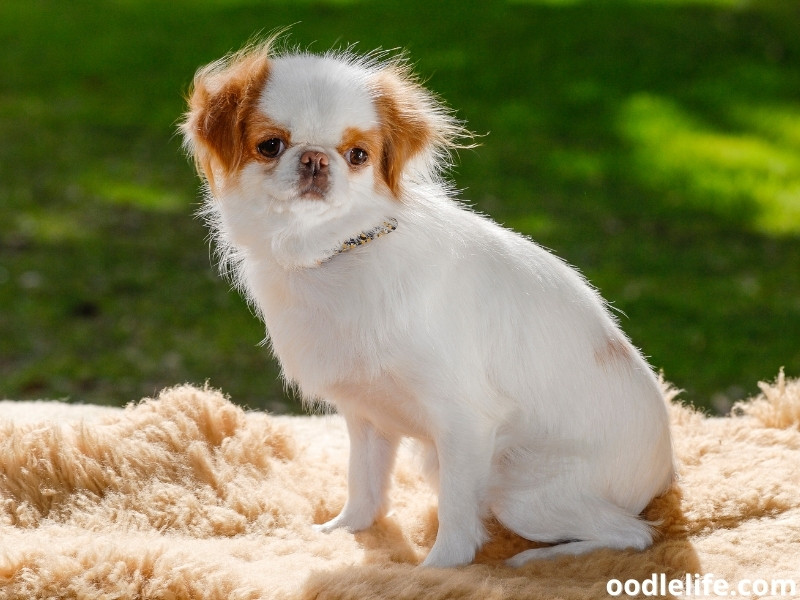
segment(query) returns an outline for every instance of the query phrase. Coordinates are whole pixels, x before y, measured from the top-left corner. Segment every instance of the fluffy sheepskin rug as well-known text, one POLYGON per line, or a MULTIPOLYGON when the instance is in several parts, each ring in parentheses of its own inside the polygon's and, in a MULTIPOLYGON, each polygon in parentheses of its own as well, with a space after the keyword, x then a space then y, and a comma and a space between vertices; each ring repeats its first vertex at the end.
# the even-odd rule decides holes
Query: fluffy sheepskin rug
POLYGON ((581 557, 534 563, 519 569, 506 568, 501 561, 531 544, 490 523, 493 536, 472 566, 449 570, 418 568, 436 534, 436 500, 419 477, 410 452, 402 453, 393 479, 394 512, 367 531, 352 535, 341 530, 325 536, 309 526, 330 519, 342 506, 346 491, 347 436, 339 417, 279 417, 241 411, 217 391, 186 386, 172 388, 123 410, 72 406, 56 403, 0 403, 0 598, 202 598, 206 599, 393 598, 423 599, 444 598, 605 598, 609 579, 644 581, 663 573, 668 581, 709 573, 733 586, 745 579, 794 578, 800 589, 800 381, 786 381, 782 374, 774 384, 762 386, 762 395, 735 408, 732 417, 709 418, 670 400, 674 394, 667 389, 680 472, 680 484, 648 507, 646 518, 659 522, 660 540, 644 552, 600 551, 581 557))

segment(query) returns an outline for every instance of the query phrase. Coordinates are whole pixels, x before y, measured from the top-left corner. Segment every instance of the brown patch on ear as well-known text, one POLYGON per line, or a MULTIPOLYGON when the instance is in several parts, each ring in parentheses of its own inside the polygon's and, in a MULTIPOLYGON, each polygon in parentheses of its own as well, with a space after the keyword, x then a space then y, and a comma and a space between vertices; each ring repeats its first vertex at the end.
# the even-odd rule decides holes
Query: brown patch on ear
POLYGON ((383 142, 380 160, 380 175, 397 199, 402 195, 401 185, 402 175, 411 158, 420 158, 420 169, 433 178, 437 177, 450 163, 450 154, 453 149, 474 147, 459 143, 460 138, 472 137, 470 133, 437 98, 420 84, 407 63, 401 59, 388 62, 376 71, 372 83, 375 105, 380 121, 380 131, 383 142))
POLYGON ((422 113, 419 95, 413 84, 408 84, 390 72, 382 74, 377 83, 379 94, 375 101, 381 124, 380 128, 383 141, 379 165, 380 170, 387 185, 397 198, 400 194, 400 177, 407 162, 428 145, 432 144, 432 129, 422 113))
POLYGON ((193 153, 198 170, 207 180, 213 190, 215 186, 214 171, 221 169, 223 176, 236 171, 247 156, 246 147, 248 118, 254 110, 269 74, 269 60, 266 48, 256 47, 211 64, 199 70, 195 76, 188 103, 189 109, 182 127, 187 146, 193 153))

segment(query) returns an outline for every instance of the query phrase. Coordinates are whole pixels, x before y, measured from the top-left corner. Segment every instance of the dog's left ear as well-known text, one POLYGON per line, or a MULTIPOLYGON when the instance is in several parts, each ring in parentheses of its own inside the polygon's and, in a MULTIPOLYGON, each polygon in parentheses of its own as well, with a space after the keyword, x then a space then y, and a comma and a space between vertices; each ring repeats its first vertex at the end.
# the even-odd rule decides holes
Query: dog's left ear
POLYGON ((196 73, 188 100, 189 109, 180 127, 184 135, 184 145, 193 156, 199 173, 204 176, 213 190, 215 186, 215 173, 225 176, 239 167, 244 156, 247 116, 254 109, 269 73, 268 49, 265 45, 243 50, 202 68, 196 73))
POLYGON ((373 83, 375 103, 381 123, 380 127, 383 143, 380 165, 383 179, 396 198, 402 195, 402 176, 412 160, 418 175, 435 178, 444 169, 450 166, 450 155, 455 148, 468 147, 458 143, 459 139, 470 134, 443 104, 434 96, 420 85, 405 62, 400 61, 386 66, 377 72, 373 83))

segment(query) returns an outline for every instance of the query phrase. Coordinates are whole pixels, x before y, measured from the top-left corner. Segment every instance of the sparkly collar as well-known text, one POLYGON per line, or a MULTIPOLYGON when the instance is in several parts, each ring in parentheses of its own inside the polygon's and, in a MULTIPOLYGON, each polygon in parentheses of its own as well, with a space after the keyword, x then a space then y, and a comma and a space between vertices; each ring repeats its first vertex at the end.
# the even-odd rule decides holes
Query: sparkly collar
POLYGON ((363 231, 355 236, 346 240, 336 249, 332 253, 328 260, 339 254, 341 254, 365 244, 373 240, 393 232, 397 227, 397 220, 393 218, 387 218, 379 225, 368 230, 363 231))

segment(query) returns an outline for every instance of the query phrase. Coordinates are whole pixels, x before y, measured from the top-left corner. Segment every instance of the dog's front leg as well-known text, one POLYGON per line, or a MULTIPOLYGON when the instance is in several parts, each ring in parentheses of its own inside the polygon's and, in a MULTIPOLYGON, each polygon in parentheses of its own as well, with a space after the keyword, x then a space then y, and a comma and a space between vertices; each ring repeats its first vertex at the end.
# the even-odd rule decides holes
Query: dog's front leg
POLYGON ((315 525, 315 529, 326 533, 338 528, 344 528, 353 532, 368 528, 378 518, 384 515, 388 509, 388 491, 391 473, 396 455, 399 437, 383 435, 369 421, 357 416, 345 414, 350 443, 348 483, 348 498, 340 514, 331 520, 321 525, 315 525))
POLYGON ((485 497, 490 473, 494 442, 493 431, 469 432, 460 431, 456 434, 450 433, 435 441, 439 465, 438 531, 435 543, 422 565, 430 567, 450 567, 471 563, 476 551, 486 540, 487 536, 482 520, 486 499, 485 497))

